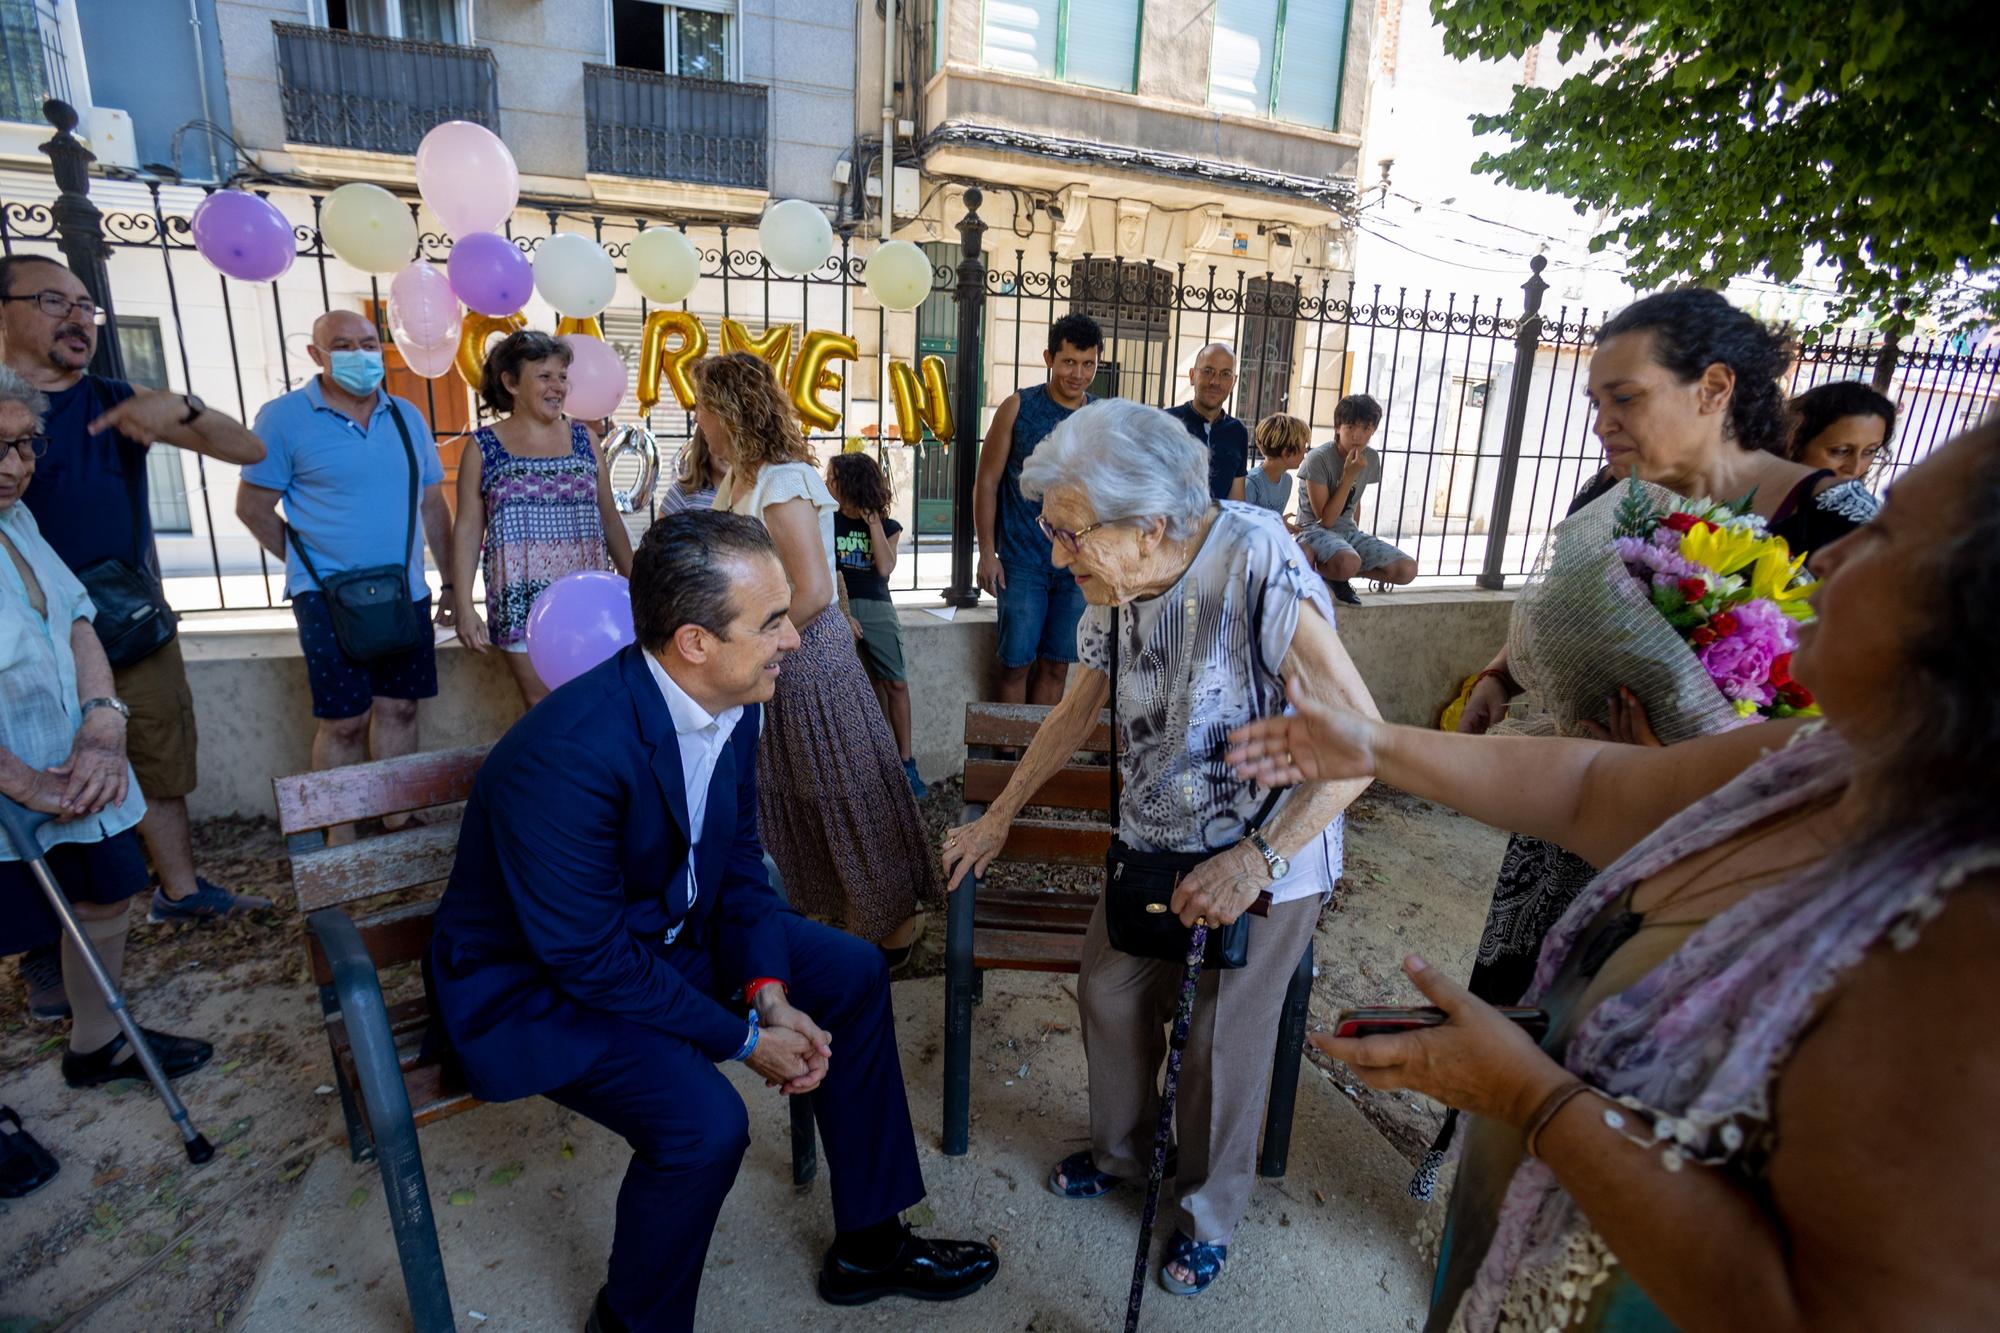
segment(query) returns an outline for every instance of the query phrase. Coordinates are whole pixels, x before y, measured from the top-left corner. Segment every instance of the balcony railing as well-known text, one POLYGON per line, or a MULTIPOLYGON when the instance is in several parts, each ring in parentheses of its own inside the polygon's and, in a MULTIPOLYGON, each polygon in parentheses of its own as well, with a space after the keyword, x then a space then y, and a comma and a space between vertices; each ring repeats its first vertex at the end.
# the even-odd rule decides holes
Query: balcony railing
POLYGON ((60 16, 54 0, 0 0, 0 120, 43 125, 42 102, 49 97, 72 101, 67 79, 66 60, 61 41, 60 16))
POLYGON ((588 170, 596 173, 755 189, 766 189, 768 90, 765 86, 670 76, 657 72, 585 64, 585 96, 588 170))
POLYGON ((484 48, 389 38, 274 21, 287 142, 399 154, 413 153, 424 134, 443 120, 472 120, 497 131, 499 119, 495 58, 484 48))

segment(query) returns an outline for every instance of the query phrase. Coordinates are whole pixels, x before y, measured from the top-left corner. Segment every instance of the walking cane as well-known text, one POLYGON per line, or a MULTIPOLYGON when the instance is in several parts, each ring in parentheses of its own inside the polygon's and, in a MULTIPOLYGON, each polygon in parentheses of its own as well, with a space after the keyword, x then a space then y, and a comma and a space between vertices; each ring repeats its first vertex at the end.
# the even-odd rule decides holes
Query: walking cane
POLYGON ((1171 1034, 1160 1109, 1125 1320, 1125 1333, 1136 1333, 1150 1259, 1150 1243, 1164 1174, 1165 1160, 1171 1136, 1181 1063, 1188 1037, 1196 991, 1203 966, 1208 926, 1205 918, 1199 918, 1192 929, 1176 1014, 1171 1034))
POLYGON ((34 831, 50 817, 29 811, 6 797, 0 797, 0 825, 18 857, 25 863, 42 890, 68 939, 77 949, 137 1059, 183 1137, 189 1162, 200 1165, 212 1159, 214 1149, 207 1139, 194 1128, 185 1107, 172 1088, 136 1021, 132 1018, 122 996, 49 869, 34 831))

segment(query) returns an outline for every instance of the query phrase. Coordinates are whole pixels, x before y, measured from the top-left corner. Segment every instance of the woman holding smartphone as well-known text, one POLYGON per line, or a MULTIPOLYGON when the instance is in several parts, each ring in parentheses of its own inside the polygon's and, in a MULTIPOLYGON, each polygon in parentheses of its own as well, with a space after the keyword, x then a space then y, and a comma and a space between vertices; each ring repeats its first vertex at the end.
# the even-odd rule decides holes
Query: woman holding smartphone
POLYGON ((1880 518, 1820 552, 1821 587, 1794 668, 1824 706, 1825 723, 1773 722, 1660 749, 1580 740, 1452 735, 1391 726, 1295 691, 1298 715, 1255 722, 1232 736, 1232 762, 1259 783, 1377 777, 1501 827, 1552 839, 1606 866, 1549 935, 1525 1001, 1548 1010, 1553 1028, 1541 1047, 1484 1002, 1412 955, 1405 971, 1448 1021, 1399 1035, 1313 1039, 1376 1088, 1411 1088, 1472 1114, 1446 1221, 1428 1331, 1576 1327, 1596 1333, 1658 1330, 1989 1329, 2000 1312, 2000 1155, 1990 1151, 1990 1122, 2000 1102, 2000 1049, 1990 1039, 1991 961, 2000 951, 2000 833, 1991 806, 2000 709, 1988 666, 2000 652, 2000 424, 1951 442, 1897 483, 1880 518))

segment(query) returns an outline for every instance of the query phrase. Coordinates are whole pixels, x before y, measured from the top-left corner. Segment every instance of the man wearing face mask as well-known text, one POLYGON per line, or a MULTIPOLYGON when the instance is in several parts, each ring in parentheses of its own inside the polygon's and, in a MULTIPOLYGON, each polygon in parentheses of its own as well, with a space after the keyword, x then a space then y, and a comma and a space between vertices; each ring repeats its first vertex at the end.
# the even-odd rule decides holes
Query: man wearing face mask
MULTIPOLYGON (((0 259, 0 329, 5 341, 4 363, 49 398, 46 451, 39 461, 31 509, 43 535, 67 567, 101 597, 100 576, 147 589, 164 601, 149 509, 148 451, 160 442, 228 464, 249 464, 264 456, 263 445, 241 424, 189 394, 163 392, 94 374, 88 369, 98 349, 101 314, 80 278, 53 256, 18 254, 0 259)), ((138 829, 158 877, 149 915, 153 922, 210 918, 271 906, 267 899, 234 893, 196 873, 185 799, 198 784, 194 705, 178 640, 120 633, 99 619, 100 637, 112 661, 115 698, 128 714, 127 750, 146 808, 138 829)), ((52 950, 30 954, 22 965, 35 1017, 59 1020, 70 1013, 58 962, 52 950)))
MULTIPOLYGON (((419 527, 440 569, 449 569, 449 515, 442 491, 444 472, 428 423, 414 404, 381 390, 385 369, 376 325, 356 311, 330 311, 315 321, 310 355, 321 372, 305 385, 264 405, 254 426, 269 451, 264 460, 242 472, 236 514, 266 549, 286 562, 286 583, 306 660, 317 727, 312 747, 313 768, 322 769, 411 753, 417 748, 417 701, 437 694, 430 593, 417 534, 419 527), (342 586, 361 570, 384 571, 390 585, 400 576, 415 611, 405 643, 376 632, 353 616, 342 586)), ((442 584, 435 623, 448 628, 455 620, 454 588, 442 584)))

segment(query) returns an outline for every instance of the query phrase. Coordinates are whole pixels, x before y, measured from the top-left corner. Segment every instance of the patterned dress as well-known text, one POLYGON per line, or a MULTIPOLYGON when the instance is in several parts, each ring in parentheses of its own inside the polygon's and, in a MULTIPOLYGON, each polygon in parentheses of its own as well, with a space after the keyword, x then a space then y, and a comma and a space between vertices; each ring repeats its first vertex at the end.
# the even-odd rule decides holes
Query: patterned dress
POLYGON ((518 651, 525 644, 526 622, 535 598, 553 581, 571 573, 612 568, 598 504, 596 455, 584 425, 572 422, 570 453, 556 457, 524 457, 508 452, 490 427, 481 427, 473 437, 482 457, 481 496, 487 519, 482 561, 490 639, 497 646, 518 651))

